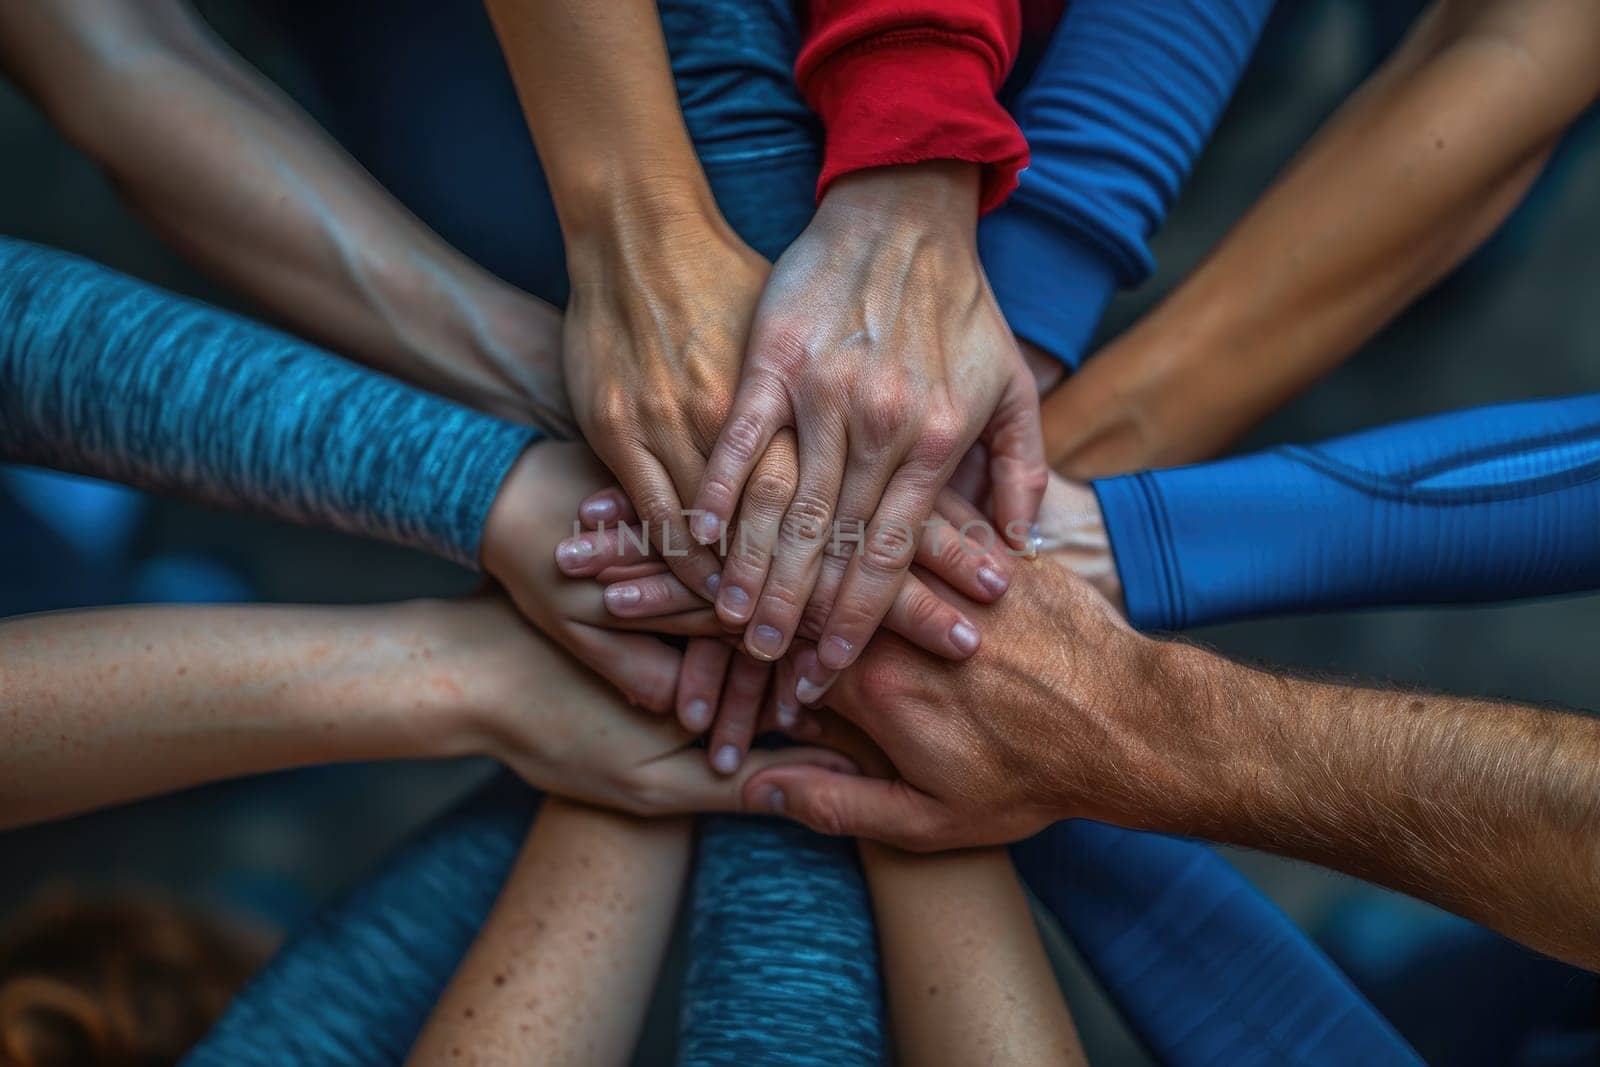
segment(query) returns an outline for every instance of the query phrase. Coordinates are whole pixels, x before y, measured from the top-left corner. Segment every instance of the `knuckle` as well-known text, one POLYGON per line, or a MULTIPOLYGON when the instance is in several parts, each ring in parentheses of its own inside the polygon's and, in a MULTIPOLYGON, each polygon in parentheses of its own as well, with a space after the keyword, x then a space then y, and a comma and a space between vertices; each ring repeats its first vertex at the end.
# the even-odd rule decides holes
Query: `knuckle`
POLYGON ((809 546, 822 542, 832 515, 832 503, 812 492, 799 492, 790 502, 782 524, 782 537, 786 543, 809 546))
POLYGON ((947 409, 930 413, 924 417, 916 444, 912 451, 913 457, 932 466, 942 466, 961 449, 967 435, 965 421, 956 413, 947 409))
POLYGON ((897 520, 888 520, 876 524, 870 529, 857 554, 861 566, 882 573, 892 573, 900 571, 909 566, 915 552, 916 541, 914 532, 908 524, 897 520))
POLYGON ((831 791, 820 793, 813 799, 810 822, 814 829, 823 834, 830 836, 844 836, 846 829, 846 822, 843 811, 836 794, 831 791))
POLYGON ((728 454, 731 458, 741 464, 749 461, 761 443, 763 427, 758 418, 750 412, 741 411, 733 416, 722 429, 722 439, 728 454))
POLYGON ((746 492, 747 504, 754 511, 764 514, 780 514, 789 504, 793 489, 793 477, 788 472, 764 465, 756 473, 746 492))

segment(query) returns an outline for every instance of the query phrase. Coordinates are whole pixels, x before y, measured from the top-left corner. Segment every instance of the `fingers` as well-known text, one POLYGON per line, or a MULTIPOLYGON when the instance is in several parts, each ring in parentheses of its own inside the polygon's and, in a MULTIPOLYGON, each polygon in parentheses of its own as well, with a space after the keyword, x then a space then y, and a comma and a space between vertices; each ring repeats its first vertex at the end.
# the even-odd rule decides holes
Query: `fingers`
POLYGON ((742 628, 748 621, 765 583, 784 517, 794 496, 799 470, 793 429, 785 427, 776 434, 749 481, 740 503, 737 522, 725 531, 726 554, 716 608, 719 617, 729 624, 742 628))
POLYGON ((932 472, 910 464, 897 470, 853 557, 818 644, 818 656, 824 666, 839 671, 853 663, 888 611, 914 558, 918 527, 931 512, 939 487, 932 472))
POLYGON ((740 654, 734 657, 722 695, 720 708, 708 745, 711 766, 719 773, 729 775, 736 772, 749 749, 773 672, 773 664, 740 654))
POLYGON ((770 373, 754 372, 742 381, 726 421, 708 460, 694 501, 695 517, 695 534, 700 544, 715 542, 731 523, 747 480, 780 427, 794 424, 788 395, 783 383, 770 373))
POLYGON ((978 651, 981 639, 978 629, 960 610, 938 596, 916 577, 908 575, 896 594, 894 602, 883 621, 885 627, 926 651, 953 661, 962 661, 978 651))
POLYGON ((940 493, 935 511, 924 525, 916 547, 915 562, 973 599, 983 603, 993 602, 1003 595, 1009 584, 1010 564, 1006 549, 993 527, 978 510, 957 493, 947 488, 940 493))
POLYGON ((799 703, 808 706, 819 702, 839 677, 839 672, 830 670, 822 666, 813 646, 808 646, 795 653, 792 659, 795 680, 794 693, 799 703))
POLYGON ((779 814, 793 819, 818 832, 835 836, 865 837, 905 849, 923 851, 934 847, 945 822, 943 805, 901 781, 842 774, 826 767, 791 764, 768 769, 752 776, 742 790, 746 809, 753 813, 779 814))
POLYGON ((557 544, 556 557, 558 568, 569 577, 594 577, 609 568, 659 559, 645 529, 635 524, 609 526, 602 530, 589 530, 564 539, 557 544))
POLYGON ((633 466, 620 472, 625 488, 649 534, 650 543, 681 582, 708 601, 714 601, 720 575, 720 562, 712 551, 691 539, 687 521, 672 481, 655 457, 636 452, 633 466))
POLYGON ((738 774, 730 776, 716 773, 697 748, 686 747, 637 769, 630 776, 628 785, 634 796, 634 810, 640 815, 663 815, 696 812, 738 812, 744 810, 745 787, 753 776, 778 768, 794 766, 813 766, 840 775, 856 773, 856 767, 847 757, 825 748, 803 747, 758 751, 751 754, 738 774))
POLYGON ((619 487, 612 486, 594 493, 579 504, 578 519, 588 528, 592 529, 604 524, 628 524, 637 522, 637 516, 631 503, 619 487))
POLYGON ((682 662, 682 654, 655 637, 639 634, 626 634, 573 622, 561 628, 557 637, 575 656, 617 688, 629 702, 653 712, 664 713, 671 709, 682 662))
POLYGON ((775 661, 783 654, 794 637, 817 580, 823 554, 832 537, 832 521, 845 466, 846 454, 842 430, 836 427, 800 444, 811 451, 801 469, 800 482, 784 517, 766 583, 745 632, 745 649, 758 658, 775 661))
POLYGON ((674 615, 702 608, 711 610, 703 600, 671 574, 657 574, 618 582, 606 586, 603 595, 605 606, 610 614, 623 619, 640 619, 674 615))
POLYGON ((684 728, 697 735, 705 731, 714 720, 734 649, 724 641, 713 638, 690 639, 684 650, 676 697, 677 717, 684 728))
POLYGON ((1030 377, 1022 367, 1012 378, 984 434, 984 441, 988 449, 994 518, 1013 548, 1027 548, 1048 481, 1049 469, 1046 462, 1037 392, 1030 377))

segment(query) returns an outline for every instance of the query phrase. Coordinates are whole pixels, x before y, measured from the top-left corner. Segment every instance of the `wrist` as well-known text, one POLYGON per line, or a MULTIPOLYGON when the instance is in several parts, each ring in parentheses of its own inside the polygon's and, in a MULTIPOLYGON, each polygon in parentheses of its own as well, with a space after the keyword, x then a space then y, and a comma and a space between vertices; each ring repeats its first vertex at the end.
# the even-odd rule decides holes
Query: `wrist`
POLYGON ((573 181, 555 198, 574 287, 591 280, 603 284, 614 282, 614 266, 618 260, 672 263, 674 247, 684 241, 732 234, 698 165, 692 173, 669 167, 645 173, 622 175, 610 169, 588 178, 573 181))
POLYGON ((829 187, 818 206, 817 221, 825 225, 843 227, 849 233, 880 237, 899 234, 944 234, 975 241, 982 168, 978 164, 949 160, 932 160, 914 164, 873 167, 839 176, 829 187))

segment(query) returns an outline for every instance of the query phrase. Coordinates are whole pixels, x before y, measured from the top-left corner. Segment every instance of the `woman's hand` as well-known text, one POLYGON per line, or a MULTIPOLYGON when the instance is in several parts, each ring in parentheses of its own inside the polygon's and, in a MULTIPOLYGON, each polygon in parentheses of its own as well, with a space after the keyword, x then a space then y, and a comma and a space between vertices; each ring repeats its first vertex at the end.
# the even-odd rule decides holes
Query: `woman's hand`
POLYGON ((888 612, 914 555, 912 543, 961 457, 980 439, 989 444, 997 525, 1014 546, 1026 541, 1045 475, 1035 386, 983 276, 975 245, 978 167, 944 162, 869 170, 837 179, 809 227, 780 259, 761 298, 737 396, 695 499, 697 538, 708 544, 727 532, 762 452, 782 428, 794 428, 800 459, 798 481, 761 587, 744 590, 753 604, 744 640, 752 653, 770 660, 784 654, 814 596, 830 604, 818 647, 830 668, 848 666, 888 612), (836 531, 855 545, 830 554, 836 531))
POLYGON ((457 602, 434 602, 425 606, 434 616, 426 659, 436 673, 428 688, 459 695, 466 735, 450 747, 493 756, 536 787, 577 800, 644 816, 706 811, 739 811, 741 785, 762 768, 801 763, 852 774, 851 761, 827 750, 804 748, 754 752, 735 776, 713 771, 692 735, 671 719, 649 716, 627 706, 606 684, 534 631, 510 604, 497 597, 485 596, 457 602))
MULTIPOLYGON (((656 635, 717 636, 723 632, 709 604, 696 599, 677 610, 641 623, 617 617, 606 609, 602 588, 591 581, 569 579, 557 565, 557 544, 574 533, 572 517, 584 499, 613 480, 584 445, 545 441, 527 450, 507 477, 487 520, 481 550, 483 569, 503 587, 520 611, 547 635, 619 689, 631 701, 657 713, 671 710, 684 655, 656 635)), ((665 566, 657 560, 641 571, 618 573, 660 573, 665 566)))

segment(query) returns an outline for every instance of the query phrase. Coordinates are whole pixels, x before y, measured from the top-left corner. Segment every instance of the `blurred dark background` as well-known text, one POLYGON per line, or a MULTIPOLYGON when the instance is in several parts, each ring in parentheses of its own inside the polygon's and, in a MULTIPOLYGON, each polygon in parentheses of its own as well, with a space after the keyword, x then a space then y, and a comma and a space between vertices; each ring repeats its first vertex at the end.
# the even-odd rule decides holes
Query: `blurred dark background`
MULTIPOLYGON (((289 928, 489 771, 472 763, 338 767, 233 783, 0 837, 0 913, 51 883, 152 886, 272 929, 289 928)), ((1600 128, 1589 120, 1574 131, 1522 208, 1483 251, 1312 393, 1274 417, 1247 445, 1314 439, 1421 414, 1483 403, 1600 390, 1600 302, 1592 298, 1600 224, 1600 128)), ((227 594, 277 601, 364 602, 463 591, 473 576, 402 550, 159 500, 83 489, 80 504, 100 514, 60 553, 0 533, 0 608, 96 602, 94 568, 51 569, 79 552, 110 554, 134 576, 119 586, 133 595, 227 594)), ((1432 1060, 1462 1062, 1453 1046, 1429 1035, 1440 1025, 1477 1031, 1481 1062, 1500 1062, 1579 986, 1579 979, 1439 912, 1318 869, 1252 854, 1230 853, 1235 863, 1336 955, 1432 1060)), ((1198 636, 1237 656, 1451 691, 1600 709, 1594 638, 1600 630, 1600 598, 1580 597, 1493 608, 1368 612, 1217 627, 1198 636)), ((1419 5, 1355 0, 1307 0, 1283 4, 1233 105, 1157 245, 1161 271, 1152 283, 1117 302, 1102 332, 1108 337, 1137 317, 1192 266, 1264 188, 1292 153, 1393 44, 1419 5)), ((0 231, 77 252, 165 287, 233 307, 238 302, 185 266, 130 217, 99 173, 60 139, 26 101, 0 82, 0 231)), ((301 58, 263 7, 240 0, 211 0, 198 6, 230 42, 317 115, 321 109, 301 58)), ((1065 947, 1056 945, 1090 1052, 1105 1062, 1144 1062, 1065 947)), ((62 486, 12 474, 0 487, 0 531, 78 497, 62 486)))

